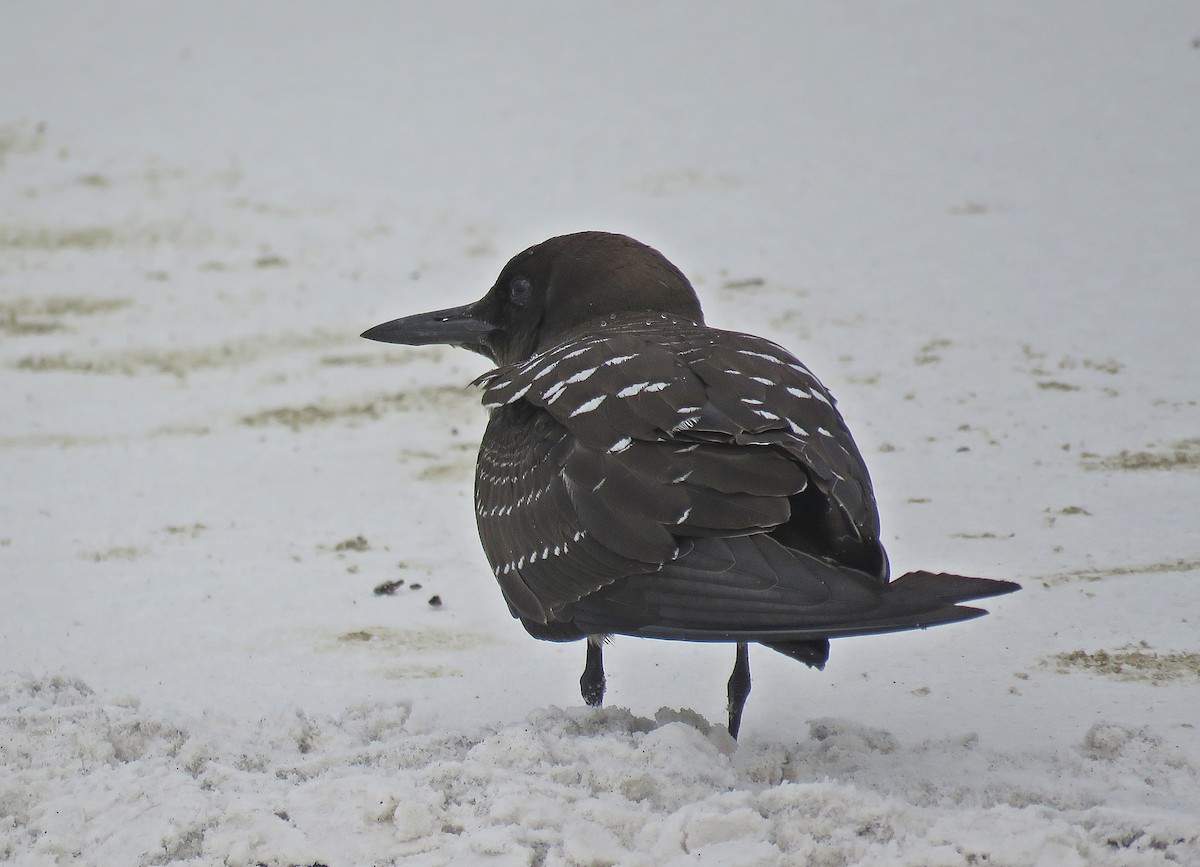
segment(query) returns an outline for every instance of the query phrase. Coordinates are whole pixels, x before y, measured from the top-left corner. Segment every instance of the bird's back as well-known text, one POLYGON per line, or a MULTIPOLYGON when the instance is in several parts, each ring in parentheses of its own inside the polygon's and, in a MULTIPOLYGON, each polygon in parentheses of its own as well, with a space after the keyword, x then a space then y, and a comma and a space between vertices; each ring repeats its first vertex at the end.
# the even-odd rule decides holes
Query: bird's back
MULTIPOLYGON (((669 572, 683 588, 683 571, 741 554, 747 577, 779 584, 762 547, 805 564, 829 564, 855 572, 867 583, 887 582, 887 563, 879 540, 878 517, 867 470, 828 392, 804 365, 776 344, 756 336, 716 330, 667 314, 643 314, 605 319, 593 329, 519 363, 495 370, 478 380, 492 416, 481 446, 476 483, 476 511, 482 543, 514 614, 527 623, 562 629, 604 587, 609 601, 631 577, 669 572)), ((608 629, 593 621, 580 631, 631 631, 612 610, 608 629)), ((790 616, 775 600, 772 619, 790 616)), ((727 593, 749 598, 728 579, 727 593)))

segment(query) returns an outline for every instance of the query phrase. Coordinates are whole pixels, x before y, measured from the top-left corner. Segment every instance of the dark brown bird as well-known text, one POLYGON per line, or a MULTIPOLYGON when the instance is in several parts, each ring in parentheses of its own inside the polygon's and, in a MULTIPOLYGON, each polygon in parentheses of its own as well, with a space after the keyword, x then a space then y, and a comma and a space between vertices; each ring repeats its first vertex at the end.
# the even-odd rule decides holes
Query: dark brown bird
POLYGON ((511 612, 534 638, 555 641, 588 640, 581 692, 588 705, 600 705, 605 691, 602 644, 611 634, 737 644, 735 667, 728 683, 729 731, 736 738, 750 684, 747 644, 756 642, 819 669, 828 660, 829 638, 898 631, 969 619, 987 612, 957 603, 1018 590, 1011 582, 916 571, 891 582, 873 491, 865 464, 828 390, 786 349, 762 337, 708 328, 690 281, 656 250, 622 235, 587 232, 552 238, 513 257, 485 297, 470 305, 397 319, 364 332, 368 339, 405 344, 452 344, 480 353, 498 366, 478 379, 489 415, 476 470, 475 509, 481 542, 511 612))

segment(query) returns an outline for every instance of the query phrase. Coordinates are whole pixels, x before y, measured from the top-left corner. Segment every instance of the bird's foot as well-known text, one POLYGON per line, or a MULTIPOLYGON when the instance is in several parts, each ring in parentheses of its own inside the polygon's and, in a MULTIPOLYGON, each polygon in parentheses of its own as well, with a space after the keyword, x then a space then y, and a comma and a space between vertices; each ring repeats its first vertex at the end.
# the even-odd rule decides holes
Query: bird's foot
POLYGON ((744 705, 751 689, 751 681, 748 660, 748 645, 744 642, 738 642, 734 668, 729 679, 727 687, 729 720, 728 727, 729 734, 736 740, 739 732, 744 705))
POLYGON ((597 707, 602 705, 606 687, 606 680, 603 667, 602 640, 598 636, 596 640, 589 636, 587 640, 587 654, 585 668, 580 680, 581 695, 588 706, 597 707))

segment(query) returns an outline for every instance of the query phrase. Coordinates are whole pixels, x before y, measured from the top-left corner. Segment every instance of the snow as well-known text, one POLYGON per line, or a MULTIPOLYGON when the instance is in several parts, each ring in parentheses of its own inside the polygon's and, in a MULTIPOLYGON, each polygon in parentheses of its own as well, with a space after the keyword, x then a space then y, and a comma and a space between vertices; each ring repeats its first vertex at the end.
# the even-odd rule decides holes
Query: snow
POLYGON ((8 5, 0 15, 0 588, 0 859, 17 864, 1151 864, 1200 862, 1200 593, 1200 354, 1196 240, 1200 235, 1200 21, 1190 3, 935 4, 641 4, 133 3, 8 5), (794 350, 836 394, 874 474, 892 564, 1021 581, 1022 593, 990 601, 988 618, 922 633, 836 641, 825 673, 759 649, 740 743, 722 730, 731 648, 619 639, 607 649, 608 707, 581 707, 582 646, 533 642, 508 615, 475 538, 469 485, 484 413, 469 383, 487 363, 449 348, 380 348, 356 334, 385 319, 478 298, 510 255, 550 235, 589 228, 626 232, 661 249, 695 281, 712 324, 760 334, 794 350))

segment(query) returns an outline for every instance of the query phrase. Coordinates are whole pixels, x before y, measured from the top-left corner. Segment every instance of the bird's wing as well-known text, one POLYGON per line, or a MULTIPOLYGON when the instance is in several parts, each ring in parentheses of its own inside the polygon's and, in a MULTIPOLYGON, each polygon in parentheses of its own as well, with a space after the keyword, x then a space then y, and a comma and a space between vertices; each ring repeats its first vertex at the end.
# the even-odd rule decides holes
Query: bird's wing
POLYGON ((877 516, 865 467, 828 393, 808 370, 783 349, 764 339, 665 321, 661 330, 641 321, 568 343, 482 377, 485 404, 494 413, 481 448, 476 491, 480 536, 514 613, 543 623, 555 610, 626 576, 654 572, 685 555, 694 537, 742 536, 778 531, 790 522, 797 495, 807 491, 825 510, 815 517, 861 544, 878 547, 877 516))
MULTIPOLYGON (((801 362, 775 343, 757 336, 719 331, 717 341, 688 367, 705 382, 710 404, 742 429, 732 437, 736 445, 761 447, 752 450, 755 455, 772 446, 785 452, 804 469, 812 485, 803 495, 791 499, 792 517, 772 534, 790 546, 838 561, 887 582, 888 565, 879 537, 879 519, 870 478, 864 462, 831 394, 801 362)), ((703 416, 689 434, 696 437, 705 437, 703 416)))
POLYGON ((622 576, 647 572, 678 556, 678 545, 660 525, 633 511, 612 510, 604 499, 578 497, 577 485, 567 478, 564 467, 578 446, 570 431, 542 410, 518 402, 494 411, 481 445, 476 471, 475 508, 481 542, 514 616, 543 625, 553 620, 553 612, 564 604, 575 601, 622 576))

